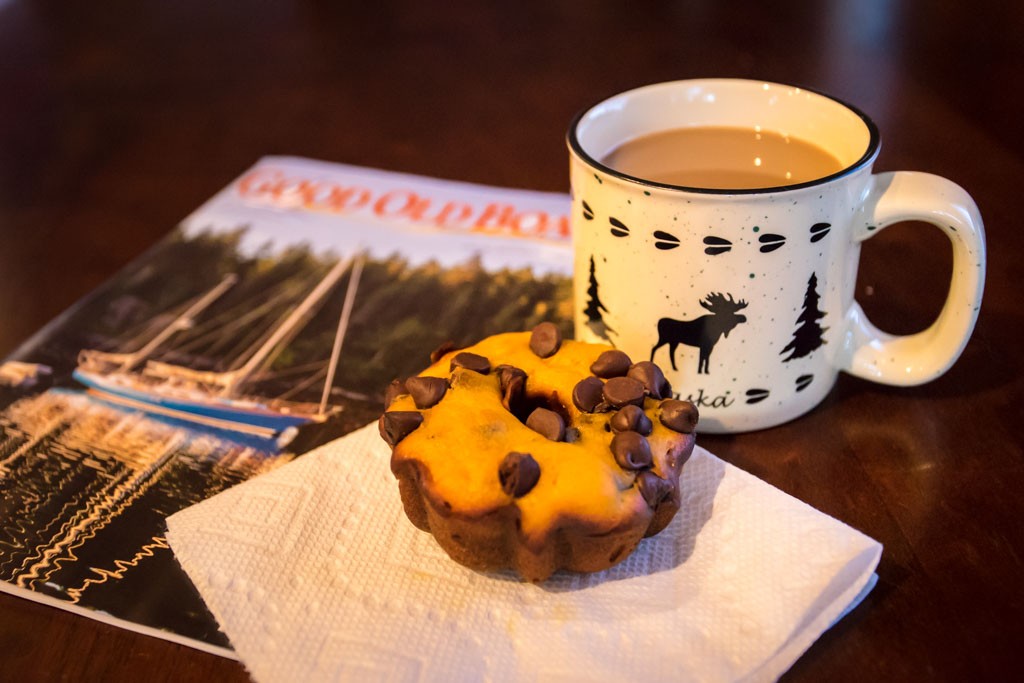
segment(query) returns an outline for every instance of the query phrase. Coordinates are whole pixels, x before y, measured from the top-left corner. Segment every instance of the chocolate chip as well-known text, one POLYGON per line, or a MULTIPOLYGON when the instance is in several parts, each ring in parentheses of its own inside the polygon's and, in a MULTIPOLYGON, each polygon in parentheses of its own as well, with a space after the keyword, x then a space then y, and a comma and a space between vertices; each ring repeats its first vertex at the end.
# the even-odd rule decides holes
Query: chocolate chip
POLYGON ((642 361, 633 365, 628 371, 627 376, 641 382, 647 391, 648 395, 655 399, 661 399, 671 396, 671 388, 659 367, 651 361, 642 361))
POLYGON ((446 379, 435 377, 417 377, 406 379, 406 388, 412 397, 417 408, 426 409, 434 406, 442 399, 448 388, 448 383, 446 379))
POLYGON ((698 422, 699 416, 698 410, 692 402, 673 399, 668 399, 661 404, 661 413, 659 419, 663 425, 674 431, 688 434, 693 432, 698 422))
POLYGON ((499 385, 502 396, 502 405, 512 413, 518 414, 524 394, 527 375, 523 370, 507 364, 501 364, 494 369, 499 381, 499 385))
POLYGON ((394 379, 385 390, 384 399, 384 409, 387 410, 398 396, 408 393, 405 386, 405 381, 398 379, 394 379))
POLYGON ((652 464, 652 454, 647 439, 638 433, 629 431, 616 434, 611 443, 611 449, 617 463, 625 469, 634 470, 644 469, 652 464))
POLYGON ((530 349, 538 356, 542 358, 547 358, 555 354, 559 349, 562 342, 562 336, 558 327, 554 324, 550 322, 542 322, 535 327, 531 334, 529 345, 530 349))
POLYGON ((602 378, 610 378, 626 375, 629 370, 631 365, 631 361, 628 355, 621 351, 617 350, 608 350, 599 355, 595 361, 590 367, 590 371, 595 375, 602 378))
POLYGON ((608 380, 603 386, 603 398, 612 406, 618 408, 629 404, 642 405, 645 393, 644 384, 630 377, 615 377, 608 380))
POLYGON ((522 497, 534 488, 539 479, 540 473, 540 466, 529 453, 509 452, 500 464, 498 474, 501 487, 505 493, 516 498, 522 497))
POLYGON ((423 421, 423 415, 415 411, 393 411, 382 414, 378 426, 381 437, 393 448, 410 433, 420 426, 423 421))
POLYGON ((644 471, 639 474, 636 481, 640 492, 642 496, 651 508, 655 508, 671 494, 673 486, 670 482, 658 476, 651 471, 644 471))
POLYGON ((610 421, 611 428, 616 432, 635 431, 645 436, 650 435, 653 426, 651 421, 640 406, 633 405, 626 405, 613 416, 610 421))
POLYGON ((565 423, 563 418, 557 413, 553 411, 542 407, 537 407, 529 416, 526 421, 526 426, 550 440, 555 441, 562 441, 565 436, 565 423))
POLYGON ((453 341, 449 340, 444 342, 433 351, 430 354, 430 359, 431 363, 435 363, 439 360, 446 354, 459 348, 453 341))
POLYGON ((468 352, 461 352, 452 358, 450 369, 453 371, 456 367, 460 367, 486 375, 491 371, 490 361, 486 357, 476 354, 468 352))
POLYGON ((590 413, 595 412, 596 408, 603 400, 603 393, 604 383, 599 379, 595 377, 587 377, 576 384, 573 390, 572 397, 574 405, 582 411, 590 413))

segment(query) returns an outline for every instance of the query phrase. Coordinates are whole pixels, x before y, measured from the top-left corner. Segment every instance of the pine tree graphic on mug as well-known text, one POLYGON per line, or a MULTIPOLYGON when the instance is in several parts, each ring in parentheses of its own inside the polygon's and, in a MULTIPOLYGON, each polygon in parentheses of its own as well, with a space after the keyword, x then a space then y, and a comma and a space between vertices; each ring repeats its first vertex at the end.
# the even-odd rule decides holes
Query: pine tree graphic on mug
POLYGON ((587 304, 583 312, 587 317, 587 325, 595 335, 614 345, 609 336, 609 332, 614 334, 615 330, 606 324, 602 315, 602 311, 607 314, 608 310, 600 300, 598 290, 599 285, 596 278, 594 258, 591 254, 589 265, 589 283, 587 291, 587 304))
POLYGON ((818 322, 827 315, 818 308, 820 296, 817 291, 817 279, 816 274, 812 273, 809 279, 803 302, 802 310, 797 319, 798 325, 788 345, 781 350, 780 355, 790 352, 788 356, 782 360, 786 362, 798 358, 806 357, 825 343, 824 333, 828 328, 823 328, 818 322))

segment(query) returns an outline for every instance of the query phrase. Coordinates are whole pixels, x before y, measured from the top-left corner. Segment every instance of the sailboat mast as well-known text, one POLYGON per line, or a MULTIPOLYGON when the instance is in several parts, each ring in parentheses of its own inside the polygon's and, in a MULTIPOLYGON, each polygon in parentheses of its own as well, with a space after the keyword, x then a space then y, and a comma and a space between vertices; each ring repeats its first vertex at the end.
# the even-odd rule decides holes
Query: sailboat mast
POLYGON ((230 396, 245 379, 251 375, 274 349, 293 329, 303 318, 333 287, 341 277, 352 261, 352 256, 348 256, 337 263, 327 275, 288 317, 271 336, 253 355, 243 366, 227 374, 228 381, 223 385, 222 395, 230 396))
POLYGON ((220 283, 204 295, 145 345, 135 352, 128 354, 119 369, 126 372, 132 369, 159 347, 165 341, 176 332, 187 327, 195 316, 211 304, 238 281, 238 276, 232 272, 223 277, 220 283))
POLYGON ((332 385, 345 336, 356 292, 365 260, 365 254, 361 252, 353 267, 344 301, 341 315, 339 321, 320 404, 318 414, 324 414, 332 385))

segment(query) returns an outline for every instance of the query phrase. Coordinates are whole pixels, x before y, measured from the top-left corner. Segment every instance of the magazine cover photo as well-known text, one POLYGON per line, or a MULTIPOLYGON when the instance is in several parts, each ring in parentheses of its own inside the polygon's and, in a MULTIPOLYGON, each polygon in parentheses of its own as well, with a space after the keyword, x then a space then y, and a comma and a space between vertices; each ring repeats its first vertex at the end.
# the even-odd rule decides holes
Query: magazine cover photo
MULTIPOLYGON (((400 220, 389 235, 380 221, 324 234, 275 229, 276 213, 260 223, 252 206, 239 207, 235 222, 224 198, 207 212, 197 212, 150 250, 19 348, 0 368, 0 588, 225 655, 231 647, 163 539, 166 517, 240 482, 283 465, 314 448, 377 419, 388 382, 423 370, 433 349, 447 342, 465 346, 488 335, 553 321, 570 334, 571 283, 563 245, 528 244, 528 250, 554 250, 546 261, 566 266, 541 269, 491 258, 498 243, 485 236, 461 237, 450 251, 435 236, 436 254, 416 250, 416 233, 403 233, 400 220), (377 244, 364 238, 367 231, 376 233, 377 244)), ((308 221, 330 223, 334 216, 308 215, 308 221)), ((294 160, 288 170, 311 172, 294 160)), ((364 184, 388 182, 371 174, 364 184)))

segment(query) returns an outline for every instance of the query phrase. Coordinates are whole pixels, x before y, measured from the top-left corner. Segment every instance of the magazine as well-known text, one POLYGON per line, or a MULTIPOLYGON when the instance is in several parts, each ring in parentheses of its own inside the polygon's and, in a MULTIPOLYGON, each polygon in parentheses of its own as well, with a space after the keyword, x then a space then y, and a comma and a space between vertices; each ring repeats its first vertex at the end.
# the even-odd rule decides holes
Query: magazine
POLYGON ((553 321, 571 334, 571 254, 566 195, 487 187, 288 157, 266 157, 206 203, 151 249, 28 340, 0 365, 0 590, 230 657, 230 646, 163 539, 166 517, 242 481, 274 469, 377 418, 385 388, 392 378, 416 374, 441 343, 469 344, 485 336, 553 321))

